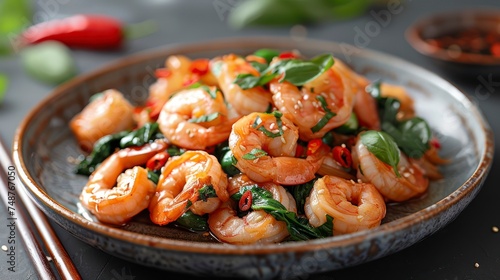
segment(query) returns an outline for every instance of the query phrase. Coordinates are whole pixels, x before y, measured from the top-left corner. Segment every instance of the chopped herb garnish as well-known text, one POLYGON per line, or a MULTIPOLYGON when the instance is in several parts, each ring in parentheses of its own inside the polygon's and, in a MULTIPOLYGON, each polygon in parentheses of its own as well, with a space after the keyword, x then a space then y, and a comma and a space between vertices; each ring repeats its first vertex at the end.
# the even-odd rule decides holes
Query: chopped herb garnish
POLYGON ((206 202, 208 198, 215 197, 217 197, 217 195, 213 185, 209 184, 204 186, 198 190, 199 197, 197 197, 201 200, 206 202))
POLYGON ((242 156, 243 159, 250 160, 254 160, 268 155, 268 153, 261 149, 255 148, 248 153, 242 156))
POLYGON ((316 125, 311 128, 311 132, 315 133, 319 131, 328 123, 330 119, 337 115, 329 109, 325 99, 322 95, 319 95, 315 97, 317 98, 320 103, 323 110, 325 111, 325 115, 320 119, 316 125))
POLYGON ((204 115, 196 118, 189 119, 188 121, 192 123, 203 123, 212 121, 216 119, 220 116, 220 113, 218 112, 213 113, 208 115, 204 115))

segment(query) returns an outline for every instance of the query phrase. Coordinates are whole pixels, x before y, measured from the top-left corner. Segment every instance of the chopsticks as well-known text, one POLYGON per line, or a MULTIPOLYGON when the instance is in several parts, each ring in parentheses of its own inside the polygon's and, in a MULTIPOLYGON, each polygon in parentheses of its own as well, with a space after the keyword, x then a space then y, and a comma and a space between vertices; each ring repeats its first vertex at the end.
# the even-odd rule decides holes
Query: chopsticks
POLYGON ((56 275, 52 271, 49 262, 42 249, 44 247, 38 241, 29 225, 30 218, 50 255, 59 274, 62 279, 82 279, 63 246, 49 223, 46 217, 34 204, 22 188, 17 172, 13 164, 8 150, 0 136, 0 188, 0 196, 8 210, 12 210, 12 217, 11 221, 15 224, 21 237, 41 279, 56 279, 56 275), (9 198, 15 203, 9 204, 9 198), (11 190, 12 186, 15 189, 11 190))

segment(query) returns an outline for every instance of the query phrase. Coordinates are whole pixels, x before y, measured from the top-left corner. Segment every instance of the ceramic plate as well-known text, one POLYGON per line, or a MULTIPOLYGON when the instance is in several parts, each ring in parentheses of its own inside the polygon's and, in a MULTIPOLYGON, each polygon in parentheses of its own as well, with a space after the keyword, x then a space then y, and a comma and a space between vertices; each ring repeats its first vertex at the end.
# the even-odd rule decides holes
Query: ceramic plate
POLYGON ((406 248, 439 230, 456 217, 477 194, 489 170, 493 155, 493 138, 491 130, 476 106, 459 90, 441 78, 419 67, 392 56, 343 44, 316 40, 296 41, 285 38, 236 38, 186 45, 173 45, 124 58, 102 69, 75 79, 61 86, 29 113, 16 134, 14 145, 14 159, 29 195, 44 213, 78 238, 113 255, 138 263, 163 269, 199 275, 240 276, 251 278, 290 278, 313 273, 343 268, 370 261, 406 248), (81 153, 68 126, 68 121, 86 105, 91 95, 109 88, 116 88, 125 93, 131 101, 138 104, 147 98, 149 85, 155 80, 154 69, 162 67, 167 56, 173 54, 183 54, 192 58, 211 57, 232 52, 244 55, 264 47, 284 50, 297 49, 307 57, 328 52, 352 66, 355 70, 373 80, 379 79, 406 87, 415 100, 417 113, 428 121, 442 144, 442 156, 450 159, 451 163, 442 168, 444 179, 432 183, 425 196, 406 203, 389 205, 387 215, 381 226, 374 229, 351 234, 316 240, 266 245, 235 246, 216 242, 209 236, 189 232, 170 226, 161 227, 152 224, 145 212, 124 227, 114 227, 97 222, 79 208, 78 197, 87 178, 73 173, 75 165, 71 160, 81 153))

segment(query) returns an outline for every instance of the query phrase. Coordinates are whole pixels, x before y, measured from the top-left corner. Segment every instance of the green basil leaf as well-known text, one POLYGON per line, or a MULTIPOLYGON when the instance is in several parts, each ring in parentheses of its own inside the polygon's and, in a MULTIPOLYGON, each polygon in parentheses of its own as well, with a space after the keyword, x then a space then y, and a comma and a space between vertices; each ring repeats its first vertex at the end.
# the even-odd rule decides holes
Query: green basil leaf
POLYGON ((129 133, 120 140, 120 148, 124 148, 132 146, 141 146, 153 140, 157 139, 158 134, 159 130, 159 126, 157 122, 153 123, 147 123, 140 128, 129 133))
POLYGON ((112 154, 119 148, 120 144, 120 140, 130 132, 127 131, 123 131, 121 132, 104 136, 95 142, 91 153, 81 161, 79 163, 76 168, 75 173, 83 175, 89 175, 96 169, 99 164, 112 154))
POLYGON ((378 101, 379 106, 380 110, 380 116, 381 122, 397 123, 397 113, 399 112, 400 106, 400 102, 398 99, 392 98, 380 98, 378 101))
POLYGON ((253 88, 258 86, 262 86, 268 83, 277 76, 275 75, 277 74, 267 74, 260 76, 254 76, 251 74, 239 74, 234 81, 234 83, 238 85, 243 89, 248 89, 253 88))
POLYGON ((402 122, 397 125, 397 127, 390 123, 384 122, 382 124, 382 129, 392 136, 403 153, 413 158, 421 158, 428 149, 429 147, 429 142, 432 136, 430 128, 425 120, 418 117, 416 117, 402 122))
POLYGON ((205 85, 201 85, 200 87, 208 93, 212 98, 212 99, 216 99, 217 95, 217 93, 218 89, 216 88, 211 89, 211 88, 205 85))
POLYGON ((399 178, 400 176, 397 166, 399 162, 400 158, 400 152, 396 143, 392 137, 386 132, 380 131, 369 130, 361 134, 360 138, 363 145, 365 145, 369 152, 376 156, 381 161, 392 166, 395 173, 399 178))
MULTIPOLYGON (((274 57, 275 57, 279 56, 280 52, 274 49, 262 48, 264 49, 260 49, 254 52, 254 55, 260 57, 264 58, 267 62, 268 63, 270 63, 274 57)), ((266 68, 262 69, 263 70, 266 68)))
POLYGON ((251 64, 253 68, 254 68, 261 73, 262 73, 266 70, 268 69, 269 65, 267 64, 261 63, 254 61, 250 61, 249 63, 251 64))
POLYGON ((175 221, 175 224, 179 226, 188 230, 195 231, 206 231, 209 229, 207 219, 205 216, 202 216, 194 214, 191 210, 188 210, 175 221))
POLYGON ((149 180, 156 184, 158 184, 160 173, 161 175, 161 171, 160 169, 155 171, 151 170, 148 169, 147 172, 148 172, 147 177, 149 180))
POLYGON ((309 197, 311 191, 317 179, 316 177, 315 179, 314 179, 310 181, 299 185, 288 187, 290 191, 296 202, 298 215, 299 214, 304 215, 305 213, 304 208, 305 202, 307 197, 309 197))
POLYGON ((312 58, 310 61, 311 62, 321 68, 321 73, 325 72, 327 70, 332 67, 334 63, 334 59, 332 55, 330 54, 323 54, 312 58))
POLYGON ((378 100, 378 99, 382 97, 381 92, 380 85, 381 87, 381 83, 380 81, 376 81, 370 84, 365 88, 366 92, 370 93, 374 98, 378 100))

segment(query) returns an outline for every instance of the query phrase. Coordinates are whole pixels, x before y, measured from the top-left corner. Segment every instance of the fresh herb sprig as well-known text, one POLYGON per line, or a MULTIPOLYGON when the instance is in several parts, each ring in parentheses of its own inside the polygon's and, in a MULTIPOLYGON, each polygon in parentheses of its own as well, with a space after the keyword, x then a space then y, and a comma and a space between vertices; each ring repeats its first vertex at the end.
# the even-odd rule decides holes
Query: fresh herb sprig
POLYGON ((268 83, 275 78, 282 75, 280 81, 287 81, 297 86, 301 86, 306 83, 314 79, 323 73, 334 64, 334 57, 330 54, 323 54, 313 58, 309 61, 296 59, 286 59, 270 64, 265 70, 260 63, 256 68, 260 73, 259 77, 251 74, 239 74, 233 82, 239 85, 243 89, 249 89, 258 86, 262 86, 268 83))
POLYGON ((235 194, 230 198, 239 201, 245 192, 250 191, 252 196, 251 202, 252 200, 251 210, 262 210, 271 215, 277 220, 285 222, 290 235, 291 240, 299 241, 302 240, 307 240, 326 237, 333 235, 333 218, 327 214, 327 221, 322 225, 318 227, 314 227, 309 224, 307 218, 301 217, 295 213, 287 210, 281 203, 272 197, 272 193, 255 185, 249 185, 243 187, 235 194))
POLYGON ((401 121, 396 117, 400 107, 400 102, 398 99, 391 97, 382 97, 380 86, 380 81, 376 81, 367 87, 367 91, 376 99, 378 107, 382 130, 391 136, 403 153, 412 158, 421 158, 430 146, 429 142, 432 137, 432 133, 430 127, 426 121, 419 117, 415 117, 401 121))

